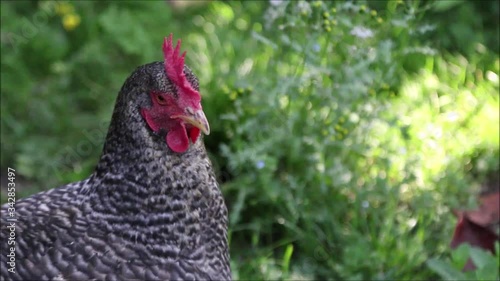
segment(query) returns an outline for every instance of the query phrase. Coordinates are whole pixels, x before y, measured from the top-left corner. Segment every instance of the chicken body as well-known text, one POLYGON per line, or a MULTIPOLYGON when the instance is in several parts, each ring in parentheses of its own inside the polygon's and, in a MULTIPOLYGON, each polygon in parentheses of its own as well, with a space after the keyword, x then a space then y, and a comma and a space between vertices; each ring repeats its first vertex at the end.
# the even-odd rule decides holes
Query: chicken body
MULTIPOLYGON (((165 142, 166 130, 156 132, 150 129, 140 112, 141 108, 150 108, 152 103, 149 93, 158 92, 177 94, 176 88, 167 75, 163 61, 140 67, 127 79, 118 96, 101 158, 94 172, 89 178, 19 200, 15 205, 15 264, 14 273, 9 271, 7 254, 12 246, 7 243, 10 232, 8 228, 8 204, 1 207, 2 228, 0 233, 2 254, 0 260, 2 264, 0 272, 1 280, 224 280, 231 279, 227 239, 227 210, 216 180, 201 135, 183 154, 172 151, 165 142)), ((198 82, 189 69, 184 66, 184 72, 190 84, 198 91, 198 82)))

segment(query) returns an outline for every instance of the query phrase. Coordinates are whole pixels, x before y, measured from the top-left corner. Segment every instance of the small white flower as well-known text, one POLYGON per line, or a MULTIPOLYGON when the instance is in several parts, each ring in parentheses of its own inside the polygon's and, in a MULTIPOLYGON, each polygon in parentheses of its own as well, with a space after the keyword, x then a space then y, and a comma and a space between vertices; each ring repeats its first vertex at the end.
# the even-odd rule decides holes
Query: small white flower
POLYGON ((350 34, 360 38, 364 39, 368 38, 373 37, 374 34, 372 30, 361 26, 356 26, 351 30, 350 34))
POLYGON ((297 4, 297 8, 300 13, 307 14, 311 14, 312 10, 309 3, 305 1, 301 1, 297 4))
POLYGON ((277 6, 284 2, 284 0, 270 0, 270 4, 274 6, 277 6))
POLYGON ((265 165, 264 161, 260 160, 256 163, 257 170, 258 168, 259 170, 265 167, 265 165))
POLYGON ((368 201, 364 200, 366 201, 363 201, 361 205, 362 205, 362 208, 367 209, 369 206, 370 205, 368 201))

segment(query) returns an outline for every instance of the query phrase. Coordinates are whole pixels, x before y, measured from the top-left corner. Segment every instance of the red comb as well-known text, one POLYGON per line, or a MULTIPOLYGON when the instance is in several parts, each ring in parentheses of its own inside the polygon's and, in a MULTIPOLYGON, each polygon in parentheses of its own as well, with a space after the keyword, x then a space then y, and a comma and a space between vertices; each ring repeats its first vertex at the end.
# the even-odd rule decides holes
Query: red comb
POLYGON ((181 42, 180 38, 177 42, 175 49, 173 48, 172 35, 171 33, 169 37, 164 39, 163 49, 164 57, 164 63, 167 76, 177 87, 179 98, 185 98, 194 99, 195 102, 200 102, 201 98, 199 92, 195 90, 187 80, 183 71, 184 69, 184 60, 186 53, 185 51, 180 57, 179 54, 181 42))

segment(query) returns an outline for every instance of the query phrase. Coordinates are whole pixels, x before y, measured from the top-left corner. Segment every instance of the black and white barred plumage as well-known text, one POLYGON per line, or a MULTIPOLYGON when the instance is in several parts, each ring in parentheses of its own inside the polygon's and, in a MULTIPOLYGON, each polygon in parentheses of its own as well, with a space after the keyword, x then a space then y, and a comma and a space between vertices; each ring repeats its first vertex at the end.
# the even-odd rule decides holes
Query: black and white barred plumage
MULTIPOLYGON (((8 272, 7 256, 10 246, 6 244, 10 232, 6 229, 7 205, 2 206, 1 212, 2 228, 0 233, 1 243, 1 280, 223 280, 231 279, 227 239, 227 211, 201 137, 183 153, 174 153, 165 144, 165 132, 156 133, 149 129, 139 112, 140 108, 150 106, 151 102, 148 94, 151 90, 175 93, 175 89, 168 79, 162 61, 139 67, 126 81, 119 94, 101 158, 94 173, 87 179, 34 195, 16 202, 16 252, 15 273, 8 272)), ((198 90, 197 79, 186 66, 184 71, 189 82, 198 90)))

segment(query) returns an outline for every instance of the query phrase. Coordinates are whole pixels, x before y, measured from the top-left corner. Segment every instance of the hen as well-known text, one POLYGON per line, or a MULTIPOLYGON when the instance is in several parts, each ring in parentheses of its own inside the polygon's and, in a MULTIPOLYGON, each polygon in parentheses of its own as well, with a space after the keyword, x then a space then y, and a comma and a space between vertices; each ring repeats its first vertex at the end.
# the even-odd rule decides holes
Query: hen
POLYGON ((139 67, 125 82, 118 96, 101 157, 94 172, 89 178, 19 200, 14 205, 6 204, 1 208, 1 280, 231 280, 227 238, 227 210, 216 180, 200 134, 209 134, 209 125, 202 109, 197 78, 184 63, 185 52, 179 56, 180 39, 174 49, 171 34, 163 44, 164 62, 155 62, 139 67), (8 227, 15 218, 14 246, 7 241, 11 234, 8 227), (15 263, 8 265, 13 260, 6 255, 15 246, 15 263))

